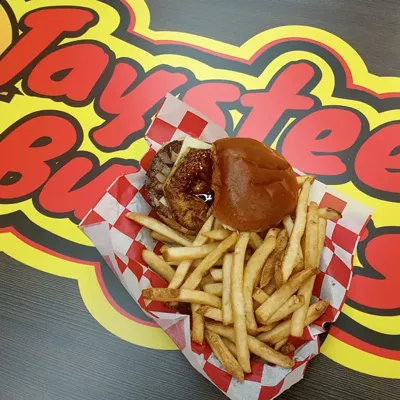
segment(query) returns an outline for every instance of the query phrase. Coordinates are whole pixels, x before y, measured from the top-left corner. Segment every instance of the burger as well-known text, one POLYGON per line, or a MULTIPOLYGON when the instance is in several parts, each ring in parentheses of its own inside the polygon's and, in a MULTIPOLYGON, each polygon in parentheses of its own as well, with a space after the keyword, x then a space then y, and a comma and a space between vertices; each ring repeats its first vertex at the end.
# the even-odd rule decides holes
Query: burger
POLYGON ((186 235, 196 235, 211 212, 227 229, 254 232, 262 232, 271 227, 278 225, 285 216, 292 213, 296 207, 299 188, 294 171, 288 161, 278 152, 256 140, 248 138, 224 138, 210 144, 188 137, 184 140, 175 140, 164 145, 154 157, 147 173, 146 188, 150 203, 161 219, 172 228, 186 235))

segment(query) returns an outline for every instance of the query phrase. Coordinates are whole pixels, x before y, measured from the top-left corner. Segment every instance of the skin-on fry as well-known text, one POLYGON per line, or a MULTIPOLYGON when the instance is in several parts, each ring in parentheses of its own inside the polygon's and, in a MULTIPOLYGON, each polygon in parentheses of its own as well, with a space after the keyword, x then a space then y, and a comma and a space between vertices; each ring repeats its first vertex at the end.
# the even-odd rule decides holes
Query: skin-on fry
POLYGON ((215 282, 222 282, 223 280, 223 273, 222 268, 211 268, 210 273, 213 278, 215 282))
POLYGON ((292 272, 295 265, 296 257, 298 252, 301 247, 300 242, 304 232, 306 223, 307 207, 311 184, 311 180, 307 178, 303 185, 299 196, 298 203, 296 209, 296 218, 286 251, 283 260, 282 265, 283 281, 286 282, 289 278, 292 272))
POLYGON ((301 175, 303 176, 299 176, 295 179, 297 179, 297 183, 300 185, 303 185, 306 179, 311 179, 311 183, 313 183, 315 179, 315 176, 313 175, 301 175))
POLYGON ((216 240, 221 241, 227 238, 231 233, 231 232, 227 230, 222 228, 222 229, 213 230, 202 234, 206 237, 206 238, 216 240))
POLYGON ((252 249, 255 250, 262 245, 263 241, 263 239, 255 232, 251 232, 250 235, 249 240, 249 244, 252 249))
MULTIPOLYGON (((290 332, 291 320, 288 320, 281 323, 268 332, 262 333, 256 337, 261 341, 273 345, 275 344, 284 338, 289 336, 290 332)), ((309 325, 320 317, 326 310, 329 306, 329 301, 321 300, 313 304, 312 304, 308 310, 305 326, 309 325)))
MULTIPOLYGON (((182 284, 192 264, 192 260, 186 260, 179 263, 174 276, 168 287, 173 288, 179 288, 182 284)), ((202 234, 206 232, 211 229, 212 225, 213 225, 214 217, 211 215, 204 224, 193 242, 193 246, 200 246, 206 243, 207 239, 202 234)))
POLYGON ((274 349, 277 351, 279 351, 285 344, 286 346, 287 340, 288 342, 288 337, 287 337, 285 338, 284 338, 274 345, 274 349))
POLYGON ((182 286, 182 288, 189 289, 195 289, 199 285, 201 280, 206 273, 213 267, 215 262, 233 245, 236 243, 239 237, 238 233, 233 232, 228 238, 218 244, 217 248, 207 255, 193 272, 189 276, 182 286))
POLYGON ((142 250, 142 257, 143 259, 151 269, 163 278, 168 282, 171 282, 175 274, 175 270, 168 264, 164 261, 157 255, 153 252, 146 249, 142 250))
POLYGON ((192 326, 191 337, 192 341, 201 345, 203 344, 204 338, 204 332, 205 328, 204 317, 199 313, 196 311, 200 308, 200 304, 193 304, 192 302, 191 306, 192 316, 192 326))
POLYGON ((296 296, 297 295, 293 295, 269 318, 268 323, 269 324, 283 320, 285 318, 297 310, 301 308, 304 304, 304 297, 300 295, 296 296))
POLYGON ((208 306, 201 306, 197 309, 197 313, 203 315, 201 316, 205 317, 221 322, 223 321, 223 317, 222 310, 220 309, 208 306))
POLYGON ((160 288, 148 288, 142 290, 143 297, 147 299, 166 302, 172 302, 176 301, 199 304, 213 306, 211 307, 221 308, 222 304, 221 300, 219 297, 197 290, 180 289, 160 288))
POLYGON ((204 285, 203 286, 203 290, 204 292, 212 294, 219 297, 222 297, 223 287, 222 283, 220 282, 218 283, 211 283, 204 285))
POLYGON ((262 245, 257 249, 249 260, 244 271, 243 284, 243 294, 245 306, 245 313, 247 330, 251 334, 255 334, 257 327, 258 327, 254 316, 253 299, 253 292, 256 282, 257 277, 269 255, 271 254, 275 247, 276 243, 276 238, 279 230, 275 228, 270 228, 262 245))
POLYGON ((318 210, 318 216, 327 220, 335 220, 340 219, 342 218, 342 214, 338 211, 334 209, 329 207, 325 207, 318 210))
MULTIPOLYGON (((319 267, 319 262, 318 258, 319 254, 318 243, 318 228, 319 224, 318 209, 317 203, 311 202, 308 210, 305 237, 305 265, 307 269, 315 269, 319 267)), ((292 317, 291 330, 291 335, 295 337, 301 337, 303 332, 305 322, 315 280, 315 276, 313 276, 306 281, 305 281, 299 289, 298 294, 304 297, 304 302, 302 307, 295 311, 292 317)))
POLYGON ((257 288, 254 289, 253 296, 252 296, 255 301, 260 304, 260 305, 266 301, 269 297, 263 290, 257 287, 257 288))
POLYGON ((126 217, 160 234, 165 236, 179 244, 183 246, 190 246, 193 244, 189 240, 183 237, 177 233, 169 227, 161 222, 151 217, 143 215, 139 213, 133 212, 126 213, 126 217))
POLYGON ((290 278, 284 285, 273 293, 266 302, 261 305, 255 312, 257 320, 260 324, 267 325, 270 317, 297 291, 303 282, 304 282, 319 271, 318 269, 312 269, 310 268, 299 273, 290 278))
POLYGON ((236 359, 232 354, 219 335, 209 330, 206 330, 206 339, 211 348, 215 355, 227 371, 234 377, 240 381, 244 381, 244 374, 242 369, 240 365, 236 359))
MULTIPOLYGON (((250 335, 247 335, 247 342, 250 352, 260 357, 266 361, 277 365, 286 368, 290 368, 294 366, 294 362, 291 358, 276 351, 267 345, 263 343, 256 338, 250 335)), ((206 322, 206 329, 210 330, 220 335, 225 337, 235 343, 237 348, 237 344, 235 340, 234 328, 225 326, 223 324, 216 322, 206 322)))
POLYGON ((281 353, 287 355, 295 351, 295 346, 291 343, 286 343, 280 350, 281 353))
POLYGON ((152 231, 151 233, 151 237, 156 240, 168 244, 176 244, 178 243, 171 239, 170 238, 158 233, 159 232, 152 231))
POLYGON ((265 332, 269 332, 270 331, 278 325, 278 322, 274 322, 276 323, 273 323, 259 327, 257 330, 257 334, 265 332))
POLYGON ((259 285, 262 288, 266 286, 271 280, 274 274, 275 268, 276 263, 280 260, 287 245, 289 238, 288 232, 286 229, 282 229, 278 234, 276 241, 276 245, 271 255, 267 259, 262 270, 261 277, 259 285))
POLYGON ((231 279, 231 293, 235 340, 238 360, 244 372, 249 373, 251 372, 250 361, 250 356, 246 338, 247 334, 243 288, 244 262, 245 254, 249 239, 249 233, 243 231, 240 235, 235 247, 231 279))
POLYGON ((236 347, 234 343, 228 339, 224 337, 221 337, 222 340, 226 346, 236 359, 237 355, 237 352, 236 347))
POLYGON ((207 243, 209 244, 204 244, 200 246, 180 247, 170 247, 162 246, 166 248, 161 251, 165 261, 179 261, 199 259, 206 257, 209 253, 216 249, 219 243, 207 243))
POLYGON ((224 260, 222 269, 223 273, 223 288, 222 301, 223 321, 224 325, 229 325, 233 323, 233 318, 231 296, 231 278, 232 274, 233 254, 229 253, 224 255, 224 260))

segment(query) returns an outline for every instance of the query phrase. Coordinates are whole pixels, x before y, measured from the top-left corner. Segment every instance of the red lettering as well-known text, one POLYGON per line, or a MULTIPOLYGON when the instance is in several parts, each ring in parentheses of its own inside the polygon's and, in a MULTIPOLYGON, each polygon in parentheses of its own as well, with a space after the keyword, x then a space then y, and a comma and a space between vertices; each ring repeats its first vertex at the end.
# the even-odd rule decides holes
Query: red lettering
POLYGON ((220 108, 219 103, 230 103, 239 99, 240 95, 240 89, 235 85, 231 83, 213 82, 208 83, 202 83, 188 90, 184 96, 183 101, 204 114, 214 122, 223 128, 226 128, 226 119, 224 113, 220 108))
POLYGON ((135 172, 138 170, 134 166, 114 164, 107 168, 97 176, 93 178, 87 183, 78 188, 79 182, 93 172, 94 168, 93 161, 85 157, 78 156, 67 163, 63 166, 47 181, 40 194, 39 201, 43 208, 51 212, 63 214, 63 213, 74 212, 75 218, 82 219, 86 214, 96 203, 105 192, 110 185, 118 176, 135 172))
POLYGON ((48 178, 51 172, 51 168, 47 165, 46 161, 52 160, 70 150, 77 143, 77 134, 74 125, 69 121, 61 116, 53 115, 42 115, 30 117, 27 121, 17 123, 17 127, 13 128, 9 134, 4 133, 5 137, 0 143, 0 199, 15 199, 29 195, 39 188, 48 178))
POLYGON ((107 66, 109 60, 109 56, 100 46, 89 43, 78 43, 57 49, 42 59, 33 69, 26 81, 27 88, 36 94, 51 98, 56 97, 65 96, 70 100, 77 102, 82 102, 87 100, 95 85, 107 66))
MULTIPOLYGON (((95 143, 104 148, 111 150, 123 145, 125 140, 131 135, 140 131, 147 125, 144 116, 168 93, 187 82, 187 77, 181 73, 172 73, 167 71, 159 70, 148 75, 145 80, 141 81, 132 88, 137 79, 138 74, 135 68, 131 65, 125 62, 119 62, 116 65, 112 76, 100 97, 98 104, 100 110, 107 114, 113 116, 106 123, 92 130, 91 135, 95 143)), ((149 121, 153 114, 148 115, 149 121)))
POLYGON ((324 108, 308 115, 295 124, 289 131, 282 144, 282 153, 292 165, 303 171, 319 175, 340 175, 345 173, 347 169, 346 164, 341 160, 339 156, 334 154, 347 149, 355 143, 361 131, 361 120, 357 115, 349 110, 333 108, 324 108))
POLYGON ((93 23, 95 19, 95 14, 86 9, 61 7, 36 10, 26 15, 23 22, 28 31, 21 36, 18 41, 5 55, 0 62, 0 88, 10 82, 50 45, 60 40, 64 37, 70 37, 82 35, 84 28, 88 29, 93 23))
POLYGON ((400 266, 398 260, 398 250, 400 247, 400 234, 384 234, 374 238, 369 242, 365 251, 365 257, 370 265, 381 277, 372 278, 356 274, 353 278, 350 289, 348 294, 349 298, 360 304, 370 307, 381 309, 391 309, 400 307, 400 297, 398 293, 398 283, 400 279, 400 266))
POLYGON ((237 136, 240 137, 252 137, 262 141, 267 138, 271 131, 283 115, 287 110, 310 110, 314 105, 314 99, 300 93, 313 78, 315 74, 314 69, 308 64, 303 62, 289 65, 276 77, 271 87, 268 91, 256 92, 245 94, 241 99, 241 104, 246 107, 251 107, 251 111, 241 126, 237 136))
POLYGON ((359 179, 365 184, 375 189, 393 193, 400 193, 400 136, 399 138, 400 123, 395 123, 384 127, 380 129, 373 134, 366 140, 359 150, 355 160, 355 171, 359 179))

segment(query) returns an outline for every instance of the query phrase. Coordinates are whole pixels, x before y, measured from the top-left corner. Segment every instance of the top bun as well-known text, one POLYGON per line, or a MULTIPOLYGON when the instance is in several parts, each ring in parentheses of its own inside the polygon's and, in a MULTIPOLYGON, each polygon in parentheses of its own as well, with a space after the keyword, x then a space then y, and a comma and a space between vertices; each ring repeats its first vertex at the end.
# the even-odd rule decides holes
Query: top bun
POLYGON ((280 223, 284 217, 294 211, 297 203, 299 187, 293 169, 285 158, 278 152, 256 140, 248 138, 228 138, 217 140, 213 145, 214 170, 212 178, 212 187, 215 193, 213 209, 214 215, 224 224, 241 231, 248 231, 261 232, 280 223))

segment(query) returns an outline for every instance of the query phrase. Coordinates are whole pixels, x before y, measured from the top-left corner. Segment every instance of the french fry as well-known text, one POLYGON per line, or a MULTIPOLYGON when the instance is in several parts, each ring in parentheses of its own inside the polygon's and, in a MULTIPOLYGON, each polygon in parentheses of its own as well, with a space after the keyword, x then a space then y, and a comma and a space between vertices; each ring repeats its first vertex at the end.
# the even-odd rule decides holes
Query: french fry
MULTIPOLYGON (((284 338, 290 335, 291 320, 287 320, 275 326, 272 330, 262 333, 257 336, 257 339, 268 344, 273 345, 275 344, 284 338)), ((309 325, 320 317, 326 310, 329 306, 329 302, 324 300, 320 300, 310 306, 307 313, 307 317, 305 322, 305 326, 309 325)))
MULTIPOLYGON (((314 202, 311 202, 308 210, 305 237, 305 267, 308 269, 317 269, 319 266, 319 262, 318 258, 319 254, 318 243, 318 228, 319 224, 318 209, 318 204, 314 202)), ((306 317, 310 302, 315 280, 315 275, 304 282, 299 289, 298 294, 304 297, 303 306, 293 313, 291 321, 291 335, 295 337, 301 337, 303 332, 306 317)))
POLYGON ((318 216, 327 220, 335 220, 340 219, 342 218, 342 214, 338 211, 334 209, 329 207, 325 207, 318 210, 318 216))
POLYGON ((268 323, 269 324, 283 320, 285 318, 297 310, 301 308, 304 304, 304 296, 298 295, 293 295, 269 318, 268 323))
POLYGON ((151 237, 156 240, 159 241, 160 241, 166 244, 178 244, 178 243, 168 237, 158 233, 159 232, 152 231, 151 233, 151 237))
MULTIPOLYGON (((164 256, 164 252, 170 247, 164 244, 165 245, 161 246, 160 251, 164 256)), ((165 261, 169 261, 167 260, 164 258, 165 261)))
POLYGON ((274 349, 277 351, 279 351, 285 344, 286 346, 287 340, 288 342, 288 337, 287 337, 285 338, 284 338, 274 345, 274 349))
POLYGON ((284 217, 282 221, 284 227, 290 236, 292 232, 294 225, 292 218, 290 215, 288 215, 284 217))
POLYGON ((282 229, 278 234, 276 241, 276 245, 271 255, 267 259, 262 270, 261 277, 259 285, 262 288, 266 286, 271 280, 274 274, 275 268, 276 263, 280 260, 287 245, 289 238, 288 232, 286 229, 282 229))
POLYGON ((233 245, 236 243, 239 237, 238 233, 233 232, 228 238, 218 244, 217 248, 207 255, 193 272, 189 276, 182 286, 182 288, 189 289, 195 289, 200 284, 201 280, 206 273, 213 267, 215 262, 233 245))
MULTIPOLYGON (((298 253, 297 253, 292 274, 299 272, 304 269, 304 267, 303 252, 302 247, 299 247, 298 253)), ((292 231, 294 225, 290 214, 283 219, 283 225, 290 235, 292 231)), ((278 275, 278 281, 280 277, 282 280, 283 278, 283 274, 279 274, 281 275, 278 275)))
POLYGON ((216 217, 214 222, 213 229, 213 230, 222 229, 224 229, 222 224, 216 217))
POLYGON ((292 272, 295 265, 296 257, 298 252, 301 247, 300 242, 303 235, 305 229, 307 210, 307 205, 310 191, 311 181, 308 177, 304 183, 301 190, 299 197, 298 202, 296 209, 296 219, 289 240, 288 246, 285 253, 282 264, 283 281, 286 282, 289 278, 292 272))
POLYGON ((213 278, 215 282, 222 282, 223 280, 223 273, 222 268, 211 268, 210 273, 213 278))
POLYGON ((126 213, 126 217, 152 230, 153 231, 165 236, 179 244, 183 246, 190 246, 193 244, 189 240, 183 237, 177 233, 172 229, 163 223, 151 217, 143 215, 139 213, 133 212, 126 213))
POLYGON ((244 375, 243 371, 241 367, 236 359, 229 350, 218 334, 207 329, 205 335, 207 341, 215 355, 219 360, 226 370, 234 377, 240 381, 244 381, 244 375))
POLYGON ((273 283, 275 282, 271 282, 263 288, 261 289, 269 296, 270 296, 275 292, 276 288, 275 284, 273 283))
POLYGON ((320 264, 325 240, 327 224, 327 220, 323 218, 319 218, 318 233, 318 265, 320 264))
POLYGON ((224 325, 229 325, 233 323, 233 318, 231 296, 231 278, 232 274, 233 254, 229 253, 224 255, 224 260, 222 269, 223 273, 223 288, 222 301, 223 321, 224 325))
POLYGON ((147 299, 158 301, 169 302, 173 302, 177 301, 212 306, 212 307, 221 308, 222 303, 220 298, 211 294, 207 293, 197 290, 179 289, 163 288, 148 288, 142 290, 143 297, 147 299))
POLYGON ((265 302, 269 297, 263 290, 257 287, 257 288, 254 289, 253 294, 253 300, 254 300, 261 305, 261 304, 265 302))
MULTIPOLYGON (((276 351, 267 345, 263 343, 256 338, 250 335, 247 335, 247 344, 250 352, 260 357, 266 361, 275 364, 284 368, 290 368, 294 366, 294 362, 291 358, 276 351)), ((221 336, 225 337, 236 344, 236 349, 238 346, 235 341, 235 337, 234 328, 225 326, 223 324, 216 322, 206 322, 206 329, 213 331, 221 336)))
POLYGON ((204 335, 205 325, 204 318, 201 314, 197 312, 201 305, 192 303, 191 305, 192 319, 192 326, 191 337, 192 341, 201 345, 203 344, 204 339, 204 335))
POLYGON ((203 236, 207 237, 205 238, 221 241, 227 238, 231 233, 231 232, 227 230, 222 228, 222 229, 213 230, 208 232, 203 233, 203 236))
MULTIPOLYGON (((221 267, 223 264, 223 256, 222 256, 214 263, 214 267, 221 267)), ((202 259, 195 259, 197 260, 193 260, 192 265, 193 268, 197 267, 202 261, 202 259)), ((245 262, 246 262, 250 259, 251 255, 251 253, 248 248, 246 251, 245 258, 245 262)), ((174 261, 170 262, 169 261, 170 265, 178 264, 180 262, 174 261)))
POLYGON ((224 337, 221 337, 222 340, 226 346, 235 358, 237 357, 237 352, 236 347, 234 343, 228 339, 224 337))
POLYGON ((283 256, 282 254, 282 258, 277 261, 275 265, 274 272, 274 282, 276 287, 279 288, 284 284, 283 277, 282 264, 282 260, 283 256))
MULTIPOLYGON (((171 288, 179 288, 182 284, 192 264, 192 260, 187 260, 179 262, 179 263, 173 278, 170 283, 168 287, 171 288)), ((200 246, 206 243, 207 239, 202 234, 206 232, 211 229, 215 218, 211 215, 204 224, 196 237, 193 242, 193 246, 200 246)))
POLYGON ((304 268, 304 264, 303 251, 301 246, 300 245, 299 250, 296 256, 295 263, 292 273, 293 274, 297 273, 303 270, 304 268))
POLYGON ((295 346, 291 343, 286 343, 280 350, 281 353, 287 355, 295 351, 295 346))
POLYGON ((251 232, 250 235, 249 240, 249 244, 252 249, 255 250, 262 245, 263 241, 263 239, 255 232, 251 232))
POLYGON ((232 306, 235 338, 235 342, 237 350, 237 355, 239 363, 245 373, 251 373, 250 360, 250 356, 246 338, 247 334, 243 288, 244 261, 245 253, 249 240, 249 233, 243 231, 236 243, 232 268, 231 283, 231 290, 232 306))
POLYGON ((165 247, 162 252, 163 258, 167 261, 183 261, 188 260, 201 259, 205 257, 214 250, 218 247, 218 243, 207 243, 209 244, 204 244, 200 246, 180 247, 165 247))
POLYGON ((257 320, 260 324, 267 325, 270 317, 297 291, 303 282, 304 282, 312 276, 316 274, 319 270, 310 268, 306 270, 302 271, 290 278, 288 282, 287 282, 273 293, 266 302, 261 305, 255 312, 257 320))
POLYGON ((143 259, 151 269, 163 278, 168 282, 171 282, 175 274, 175 270, 168 264, 164 261, 157 255, 153 252, 146 249, 142 250, 142 257, 143 259))
POLYGON ((276 238, 279 230, 275 228, 270 228, 263 243, 254 253, 249 260, 244 270, 243 285, 243 293, 245 309, 246 324, 248 332, 251 334, 255 333, 258 326, 254 316, 253 299, 253 292, 256 282, 257 277, 268 257, 274 249, 276 244, 276 238))
MULTIPOLYGON (((195 269, 202 261, 202 259, 195 259, 197 260, 193 260, 191 267, 193 267, 195 269)), ((214 263, 214 267, 217 267, 222 266, 223 261, 223 257, 221 257, 214 263)))
POLYGON ((203 290, 204 292, 212 294, 219 297, 222 297, 223 287, 222 283, 220 282, 218 283, 211 283, 204 285, 203 286, 203 290))
POLYGON ((205 285, 211 284, 215 282, 211 275, 210 274, 206 274, 202 279, 199 286, 203 289, 205 285))
POLYGON ((303 185, 306 180, 306 179, 310 179, 311 181, 311 183, 313 183, 315 179, 315 176, 313 175, 301 175, 303 176, 299 176, 295 179, 297 179, 297 182, 299 185, 303 185))
POLYGON ((275 322, 270 324, 261 326, 257 329, 257 334, 265 332, 269 332, 270 331, 274 328, 279 324, 279 322, 275 322))
POLYGON ((208 306, 201 306, 197 309, 197 313, 202 315, 204 317, 212 319, 216 321, 218 321, 222 322, 223 320, 223 314, 221 309, 216 308, 208 306))

